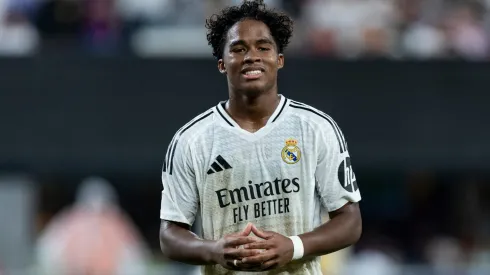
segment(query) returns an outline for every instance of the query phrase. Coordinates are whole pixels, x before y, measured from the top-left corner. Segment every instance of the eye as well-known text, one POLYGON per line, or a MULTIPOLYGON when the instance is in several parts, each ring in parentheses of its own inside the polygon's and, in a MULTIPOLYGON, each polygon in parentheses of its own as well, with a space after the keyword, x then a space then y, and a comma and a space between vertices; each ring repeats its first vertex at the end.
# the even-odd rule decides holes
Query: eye
POLYGON ((233 52, 240 53, 245 51, 245 49, 243 48, 235 48, 231 51, 233 52))
POLYGON ((269 51, 270 49, 271 48, 263 47, 259 47, 259 51, 269 51))

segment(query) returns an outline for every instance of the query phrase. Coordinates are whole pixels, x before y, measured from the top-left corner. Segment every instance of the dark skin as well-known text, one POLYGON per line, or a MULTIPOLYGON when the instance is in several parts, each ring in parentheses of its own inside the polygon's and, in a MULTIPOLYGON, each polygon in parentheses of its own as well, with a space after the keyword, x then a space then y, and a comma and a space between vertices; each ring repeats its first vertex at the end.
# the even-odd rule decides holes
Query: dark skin
MULTIPOLYGON (((229 99, 226 110, 235 121, 244 129, 252 133, 262 128, 273 113, 279 103, 277 84, 277 73, 284 65, 284 56, 278 53, 278 48, 268 28, 264 23, 254 20, 244 20, 236 24, 229 30, 223 56, 218 62, 218 70, 227 76, 229 91, 229 99), (260 74, 250 77, 244 73, 251 70, 259 70, 260 74)), ((293 243, 288 237, 274 231, 264 231, 249 223, 243 231, 225 236, 217 241, 204 240, 197 237, 190 229, 188 225, 163 220, 160 232, 160 241, 163 254, 170 259, 191 264, 202 265, 219 264, 230 270, 253 271, 268 270, 284 266, 291 261, 293 254, 293 243), (238 260, 237 267, 233 263, 234 259, 238 260), (256 237, 249 236, 253 232, 256 237)), ((311 257, 324 255, 347 247, 357 242, 362 232, 362 224, 360 211, 357 203, 348 203, 339 209, 329 213, 330 220, 312 231, 299 235, 304 245, 304 257, 311 257)))
POLYGON ((284 64, 284 55, 277 53, 277 46, 267 26, 263 22, 252 20, 244 20, 234 25, 228 32, 227 41, 224 51, 223 58, 218 61, 218 68, 220 72, 226 74, 228 82, 229 92, 229 99, 227 107, 227 111, 234 120, 244 129, 250 132, 254 132, 263 127, 275 110, 279 102, 277 83, 277 74, 279 69, 283 68, 284 64), (263 71, 260 77, 256 79, 247 79, 244 75, 244 71, 253 69, 263 71))
MULTIPOLYGON (((304 247, 304 258, 320 256, 334 252, 354 244, 359 240, 362 230, 362 225, 361 216, 358 203, 349 203, 335 211, 329 212, 330 220, 310 232, 298 235, 302 240, 304 247)), ((268 270, 281 267, 289 263, 293 256, 293 245, 291 240, 287 237, 276 232, 270 231, 263 231, 253 226, 251 232, 264 240, 245 245, 243 249, 265 249, 266 251, 258 255, 244 257, 241 262, 245 266, 249 267, 250 265, 258 270, 268 270)))
POLYGON ((160 231, 160 245, 164 256, 168 259, 189 264, 200 265, 212 265, 219 264, 228 269, 233 270, 252 270, 253 264, 245 264, 241 267, 234 266, 233 259, 240 259, 244 257, 257 255, 261 254, 259 250, 238 248, 240 246, 255 242, 259 239, 250 235, 252 228, 252 224, 249 224, 243 231, 223 236, 220 240, 216 241, 205 240, 200 238, 191 231, 189 225, 170 221, 162 220, 160 231))

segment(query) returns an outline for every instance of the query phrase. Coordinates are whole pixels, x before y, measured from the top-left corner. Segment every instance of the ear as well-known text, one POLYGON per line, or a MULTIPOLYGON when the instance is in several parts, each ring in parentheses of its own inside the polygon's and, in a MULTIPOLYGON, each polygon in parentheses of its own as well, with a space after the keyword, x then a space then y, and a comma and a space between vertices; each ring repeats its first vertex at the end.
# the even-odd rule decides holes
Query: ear
POLYGON ((278 69, 282 69, 284 66, 284 56, 283 54, 279 54, 278 56, 277 63, 278 69))
POLYGON ((219 59, 218 62, 218 70, 221 72, 219 73, 226 74, 226 69, 224 64, 223 59, 219 59))

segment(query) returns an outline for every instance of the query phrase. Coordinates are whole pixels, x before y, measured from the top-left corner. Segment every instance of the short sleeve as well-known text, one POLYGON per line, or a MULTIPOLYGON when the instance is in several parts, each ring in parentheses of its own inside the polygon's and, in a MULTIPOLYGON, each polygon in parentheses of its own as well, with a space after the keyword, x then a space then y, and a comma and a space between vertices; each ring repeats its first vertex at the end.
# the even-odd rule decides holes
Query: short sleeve
POLYGON ((361 200, 360 190, 359 190, 346 142, 343 134, 337 124, 333 120, 329 119, 327 123, 318 129, 318 157, 315 175, 316 181, 316 187, 320 195, 323 204, 329 212, 335 211, 349 202, 357 202, 361 200))
POLYGON ((169 146, 162 170, 162 195, 160 215, 160 219, 184 223, 191 226, 194 222, 199 204, 199 197, 196 182, 195 172, 193 168, 189 146, 177 138, 174 139, 169 146))

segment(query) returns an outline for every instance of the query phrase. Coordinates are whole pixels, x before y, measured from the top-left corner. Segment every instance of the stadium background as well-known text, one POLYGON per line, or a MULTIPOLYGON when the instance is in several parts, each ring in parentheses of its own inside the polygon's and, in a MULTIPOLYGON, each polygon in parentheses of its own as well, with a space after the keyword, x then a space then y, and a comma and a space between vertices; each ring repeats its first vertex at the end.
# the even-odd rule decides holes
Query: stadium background
MULTIPOLYGON (((363 238, 356 246, 325 259, 325 274, 450 274, 477 275, 490 274, 490 110, 488 106, 490 86, 490 24, 489 1, 409 0, 278 0, 265 2, 290 12, 297 22, 295 36, 286 54, 286 67, 279 74, 280 93, 324 110, 338 122, 348 141, 354 169, 363 197, 361 204, 364 224, 363 238)), ((134 250, 141 251, 146 274, 192 274, 196 269, 162 260, 159 249, 160 170, 168 143, 176 130, 194 116, 227 97, 226 80, 218 73, 205 39, 204 19, 222 6, 240 1, 198 0, 0 0, 0 274, 54 274, 46 257, 46 245, 41 238, 50 224, 66 209, 76 209, 81 183, 91 176, 103 177, 115 188, 119 210, 127 214, 129 225, 114 223, 107 227, 136 227, 134 250)), ((117 245, 106 240, 112 235, 88 226, 72 233, 76 239, 93 241, 87 247, 70 244, 64 254, 98 255, 88 262, 95 268, 108 261, 117 245)), ((58 244, 71 241, 56 234, 48 241, 58 244)), ((62 230, 65 237, 74 228, 67 225, 62 230)), ((81 256, 72 261, 84 262, 88 256, 81 256)))

